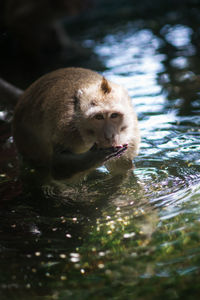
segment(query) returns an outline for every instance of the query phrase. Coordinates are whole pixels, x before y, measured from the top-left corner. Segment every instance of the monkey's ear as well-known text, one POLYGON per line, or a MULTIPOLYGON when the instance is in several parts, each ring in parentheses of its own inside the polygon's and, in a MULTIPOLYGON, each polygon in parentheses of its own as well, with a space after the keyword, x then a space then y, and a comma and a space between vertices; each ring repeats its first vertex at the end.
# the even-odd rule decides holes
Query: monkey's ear
POLYGON ((104 76, 102 79, 101 86, 101 90, 102 90, 104 94, 110 93, 111 91, 111 87, 110 87, 108 82, 105 78, 104 76))

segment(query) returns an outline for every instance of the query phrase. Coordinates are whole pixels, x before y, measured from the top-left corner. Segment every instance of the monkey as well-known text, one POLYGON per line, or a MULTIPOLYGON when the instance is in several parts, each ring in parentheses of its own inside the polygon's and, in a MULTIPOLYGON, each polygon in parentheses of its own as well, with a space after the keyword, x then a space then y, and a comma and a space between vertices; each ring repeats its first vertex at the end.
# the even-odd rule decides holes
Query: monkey
POLYGON ((133 158, 138 154, 140 141, 140 135, 137 117, 132 105, 131 100, 126 90, 118 84, 111 82, 97 72, 88 69, 71 67, 56 70, 46 74, 39 78, 27 88, 20 98, 15 108, 13 120, 13 135, 15 144, 22 158, 38 168, 47 168, 54 179, 67 179, 86 174, 90 171, 104 164, 111 173, 118 173, 125 172, 133 167, 133 158))

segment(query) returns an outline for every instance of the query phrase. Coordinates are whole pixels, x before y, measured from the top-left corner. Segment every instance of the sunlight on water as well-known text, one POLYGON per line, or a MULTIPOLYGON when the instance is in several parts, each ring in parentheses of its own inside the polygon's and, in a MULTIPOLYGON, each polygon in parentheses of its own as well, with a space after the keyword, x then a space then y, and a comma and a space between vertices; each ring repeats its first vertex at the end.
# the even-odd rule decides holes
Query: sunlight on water
MULTIPOLYGON (((165 65, 166 55, 160 49, 163 42, 149 29, 140 29, 130 22, 126 26, 122 26, 95 43, 88 39, 85 44, 95 44, 95 51, 105 66, 104 75, 113 81, 124 85, 128 90, 138 115, 142 138, 140 154, 135 160, 135 170, 126 178, 111 178, 103 167, 78 186, 69 186, 60 192, 53 186, 45 186, 45 197, 38 191, 30 192, 30 187, 26 196, 10 207, 2 217, 7 219, 5 234, 2 239, 3 275, 1 287, 12 294, 12 289, 21 291, 19 299, 25 300, 28 296, 34 300, 45 295, 45 299, 97 299, 134 299, 161 300, 164 294, 164 299, 178 299, 176 291, 188 285, 191 291, 200 271, 200 170, 199 166, 200 160, 200 119, 198 114, 178 115, 178 107, 179 99, 168 99, 166 90, 159 83, 160 76, 165 75, 166 82, 170 83, 170 78, 165 65), (7 261, 14 261, 8 267, 7 261)), ((163 28, 162 33, 177 49, 191 44, 191 30, 185 26, 177 25, 163 28)), ((182 55, 173 58, 172 62, 180 69, 188 66, 188 59, 182 55)), ((199 99, 191 103, 198 113, 199 99)))
POLYGON ((152 35, 151 31, 146 30, 142 30, 138 32, 133 32, 133 34, 131 29, 124 38, 117 36, 109 36, 109 38, 105 38, 104 44, 97 45, 95 48, 97 54, 101 56, 109 69, 105 74, 111 80, 123 85, 129 89, 131 96, 134 92, 135 97, 143 96, 142 97, 154 94, 156 95, 160 93, 161 89, 156 83, 156 77, 158 72, 161 72, 163 68, 161 63, 163 56, 156 53, 156 49, 160 43, 152 35))
MULTIPOLYGON (((175 272, 182 275, 191 273, 199 270, 199 264, 196 265, 196 259, 192 260, 189 255, 193 252, 192 248, 199 247, 192 239, 197 228, 195 224, 190 223, 191 218, 197 225, 200 220, 200 212, 199 208, 200 202, 199 186, 200 176, 198 165, 199 161, 199 128, 200 122, 198 117, 179 117, 173 107, 173 101, 169 104, 165 94, 158 83, 158 74, 163 71, 163 65, 164 55, 158 53, 160 41, 148 30, 143 30, 133 32, 130 28, 123 37, 122 33, 106 37, 104 41, 96 47, 96 51, 104 60, 108 69, 104 74, 112 80, 123 85, 128 89, 134 105, 139 116, 142 139, 140 155, 136 160, 135 174, 142 184, 144 189, 144 195, 152 205, 158 209, 157 214, 159 221, 154 229, 150 229, 153 224, 151 220, 148 226, 149 233, 154 231, 154 237, 150 242, 170 256, 161 258, 161 251, 158 255, 161 259, 155 268, 151 263, 140 277, 149 278, 154 275, 161 277, 169 277, 175 272), (183 253, 178 251, 184 247, 183 253), (156 242, 157 237, 161 242, 156 242), (185 261, 185 266, 180 265, 185 261)), ((166 39, 177 47, 190 46, 190 40, 191 30, 184 26, 178 26, 168 29, 166 39)), ((183 68, 187 66, 186 58, 182 57, 173 60, 173 64, 183 68)), ((194 249, 194 257, 198 259, 200 253, 194 249)), ((147 204, 141 204, 140 208, 145 210, 147 204)), ((156 220, 155 214, 145 212, 156 220)), ((135 236, 135 234, 130 233, 131 238, 135 236)), ((149 236, 145 241, 149 244, 149 236)))
MULTIPOLYGON (((167 41, 171 43, 173 45, 177 47, 182 47, 187 46, 192 44, 190 43, 191 39, 192 29, 186 26, 180 25, 176 25, 168 28, 168 32, 166 36, 167 41)), ((165 31, 167 26, 163 28, 163 31, 165 31)))
MULTIPOLYGON (((171 109, 165 96, 158 82, 158 74, 163 71, 163 66, 162 62, 165 57, 163 54, 158 53, 160 42, 158 38, 154 36, 150 30, 144 30, 134 31, 129 24, 124 34, 124 36, 121 30, 120 34, 108 35, 100 44, 95 47, 96 51, 104 60, 108 69, 104 74, 112 80, 123 85, 128 89, 134 105, 139 116, 142 139, 141 155, 146 156, 154 155, 160 151, 163 159, 167 159, 171 157, 188 161, 193 160, 194 155, 198 162, 199 142, 197 139, 199 132, 198 128, 191 128, 188 125, 182 133, 183 126, 178 125, 185 122, 188 118, 178 117, 173 107, 173 102, 171 102, 171 109), (184 156, 187 151, 189 156, 184 156)), ((185 26, 177 26, 163 30, 168 31, 167 35, 167 39, 174 42, 177 47, 190 44, 191 30, 185 26)), ((191 115, 188 119, 191 124, 195 124, 195 126, 199 126, 199 117, 195 121, 191 115)), ((185 58, 177 57, 177 63, 182 64, 185 58)))

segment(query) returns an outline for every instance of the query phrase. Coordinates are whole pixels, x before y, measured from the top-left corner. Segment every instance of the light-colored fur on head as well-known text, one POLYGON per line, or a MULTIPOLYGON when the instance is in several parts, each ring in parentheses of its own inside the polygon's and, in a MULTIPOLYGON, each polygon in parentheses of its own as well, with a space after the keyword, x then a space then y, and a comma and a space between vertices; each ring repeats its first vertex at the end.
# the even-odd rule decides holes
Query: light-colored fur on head
POLYGON ((103 76, 101 81, 97 84, 92 84, 84 88, 78 90, 76 96, 79 102, 79 108, 78 112, 79 116, 79 129, 86 145, 90 145, 93 143, 97 143, 101 147, 105 147, 118 146, 127 143, 129 143, 132 138, 134 130, 136 126, 135 121, 136 116, 135 116, 131 102, 127 92, 124 88, 114 83, 107 81, 103 76), (95 115, 102 114, 104 118, 103 122, 95 120, 95 115), (109 117, 113 114, 117 114, 120 116, 115 119, 109 117), (108 140, 110 136, 110 141, 108 140), (89 133, 93 132, 93 134, 89 133))

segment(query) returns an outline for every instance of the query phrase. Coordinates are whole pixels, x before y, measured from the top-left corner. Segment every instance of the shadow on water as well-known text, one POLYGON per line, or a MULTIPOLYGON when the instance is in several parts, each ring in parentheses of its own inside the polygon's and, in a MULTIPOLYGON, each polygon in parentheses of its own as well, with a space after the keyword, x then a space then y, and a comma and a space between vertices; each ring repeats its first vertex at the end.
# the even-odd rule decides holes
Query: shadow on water
POLYGON ((138 6, 148 2, 147 8, 142 7, 144 15, 127 0, 123 12, 123 17, 114 19, 105 18, 106 22, 97 22, 88 28, 80 32, 81 25, 74 32, 86 46, 91 47, 104 67, 103 74, 110 79, 125 86, 128 90, 139 117, 142 139, 140 154, 135 160, 135 171, 125 178, 113 178, 102 168, 77 185, 69 185, 55 183, 43 185, 42 189, 35 186, 34 174, 29 173, 26 177, 26 184, 19 179, 17 167, 16 154, 10 134, 10 126, 5 120, 10 116, 2 109, 1 136, 1 178, 0 259, 0 299, 6 299, 71 299, 146 299, 187 299, 195 300, 199 298, 200 258, 200 232, 199 228, 200 216, 200 155, 199 136, 200 132, 199 103, 199 89, 198 22, 200 14, 198 1, 181 1, 183 7, 166 5, 172 1, 166 1, 159 15, 158 11, 151 8, 151 15, 147 14, 147 9, 153 4, 148 1, 141 2, 138 6))

